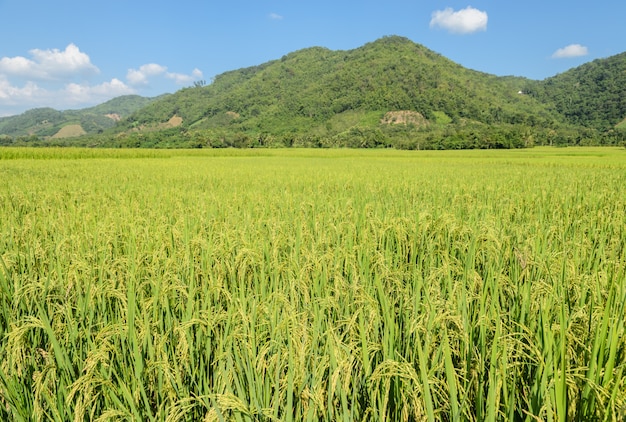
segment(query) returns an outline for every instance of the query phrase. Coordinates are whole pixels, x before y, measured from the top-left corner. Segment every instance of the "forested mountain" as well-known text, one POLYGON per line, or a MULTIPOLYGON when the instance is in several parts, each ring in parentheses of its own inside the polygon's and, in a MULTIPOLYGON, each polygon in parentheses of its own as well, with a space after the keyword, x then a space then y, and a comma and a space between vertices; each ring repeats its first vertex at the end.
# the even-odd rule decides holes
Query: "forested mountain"
POLYGON ((529 93, 545 104, 552 105, 569 123, 602 130, 610 130, 626 118, 626 52, 609 58, 595 60, 563 73, 528 86, 529 93))
MULTIPOLYGON (((140 110, 118 125, 117 130, 146 129, 166 122, 175 115, 183 119, 181 128, 188 131, 202 131, 209 143, 276 142, 283 144, 373 146, 403 140, 423 138, 426 144, 446 139, 454 144, 460 142, 459 130, 469 130, 475 139, 493 125, 509 132, 512 125, 521 125, 527 135, 531 128, 552 128, 562 117, 534 98, 518 93, 529 81, 523 78, 503 78, 467 69, 422 46, 400 37, 386 37, 351 51, 333 51, 318 47, 300 50, 259 66, 236 70, 219 75, 210 86, 186 89, 140 110), (383 123, 386 113, 410 111, 423 117, 422 124, 392 125, 383 123)), ((499 143, 498 134, 489 142, 499 143)), ((519 136, 516 142, 525 142, 519 136)))
POLYGON ((51 108, 40 108, 29 110, 19 115, 0 118, 0 135, 6 135, 14 137, 48 137, 54 136, 67 126, 74 126, 76 130, 81 129, 83 133, 91 134, 98 133, 115 126, 117 122, 152 102, 156 98, 147 98, 135 95, 128 95, 115 98, 97 106, 78 110, 57 111, 51 108))
MULTIPOLYGON (((334 51, 319 47, 300 50, 261 65, 227 72, 217 76, 210 85, 197 84, 151 102, 133 112, 110 128, 98 127, 103 133, 66 141, 76 145, 166 147, 333 146, 419 148, 504 148, 548 144, 616 143, 623 141, 626 132, 615 128, 626 116, 625 89, 626 67, 625 54, 595 61, 543 81, 535 81, 518 77, 499 77, 465 68, 430 50, 405 38, 391 35, 352 50, 334 51)), ((55 117, 54 110, 45 110, 47 122, 55 117)), ((51 135, 38 130, 37 135, 51 135)))
POLYGON ((520 78, 502 78, 466 69, 427 49, 404 38, 388 37, 351 51, 332 51, 318 47, 297 51, 278 60, 259 66, 226 73, 217 77, 213 84, 200 90, 186 90, 143 109, 131 116, 128 122, 142 124, 167 121, 173 114, 179 114, 187 127, 200 125, 210 127, 224 123, 219 114, 234 113, 247 122, 244 126, 258 126, 263 129, 274 130, 283 123, 282 118, 303 119, 302 124, 315 126, 315 122, 325 121, 345 111, 374 111, 411 110, 422 113, 429 121, 435 119, 435 112, 444 113, 454 120, 465 118, 481 121, 518 123, 527 119, 540 119, 542 123, 555 118, 535 101, 519 95, 518 91, 526 81, 520 78))

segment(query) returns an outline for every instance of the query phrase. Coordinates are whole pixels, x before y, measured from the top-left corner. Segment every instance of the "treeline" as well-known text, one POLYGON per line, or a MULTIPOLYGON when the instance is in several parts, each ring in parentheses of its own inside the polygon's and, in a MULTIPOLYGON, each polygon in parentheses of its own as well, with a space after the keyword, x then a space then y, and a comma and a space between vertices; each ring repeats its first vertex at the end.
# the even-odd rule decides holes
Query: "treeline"
POLYGON ((191 130, 181 127, 149 132, 133 132, 115 135, 96 135, 67 139, 43 139, 33 136, 12 138, 7 136, 0 137, 0 146, 72 146, 114 148, 284 148, 295 147, 318 148, 390 148, 412 150, 475 149, 503 149, 526 148, 537 146, 564 146, 621 145, 626 147, 626 130, 611 130, 603 133, 592 129, 547 129, 513 124, 494 126, 472 123, 458 125, 448 125, 444 127, 417 127, 413 125, 382 125, 378 127, 354 127, 331 136, 312 133, 285 133, 277 135, 266 132, 257 133, 238 131, 212 130, 191 130))

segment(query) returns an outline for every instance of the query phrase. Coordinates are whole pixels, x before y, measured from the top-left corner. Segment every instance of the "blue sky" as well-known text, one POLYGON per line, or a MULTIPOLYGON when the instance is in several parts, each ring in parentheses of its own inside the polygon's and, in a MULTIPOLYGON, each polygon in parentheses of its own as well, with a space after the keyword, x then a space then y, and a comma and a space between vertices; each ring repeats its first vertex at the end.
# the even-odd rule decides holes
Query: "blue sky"
POLYGON ((13 115, 35 107, 53 107, 60 110, 82 108, 98 104, 120 95, 131 94, 154 96, 193 85, 193 81, 206 80, 226 71, 263 63, 299 49, 316 46, 339 50, 353 49, 386 35, 404 36, 431 49, 466 67, 497 75, 513 75, 544 79, 594 59, 608 57, 626 51, 626 31, 623 24, 626 13, 626 1, 592 2, 552 0, 509 1, 505 0, 459 1, 455 0, 365 1, 358 2, 281 0, 234 1, 152 0, 0 0, 0 116, 13 115))

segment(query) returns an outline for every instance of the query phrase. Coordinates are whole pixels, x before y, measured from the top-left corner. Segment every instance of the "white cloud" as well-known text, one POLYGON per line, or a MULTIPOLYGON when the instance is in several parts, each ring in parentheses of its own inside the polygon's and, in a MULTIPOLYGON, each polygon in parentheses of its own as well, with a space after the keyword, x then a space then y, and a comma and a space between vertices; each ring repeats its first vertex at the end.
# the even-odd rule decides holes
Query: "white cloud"
POLYGON ((81 51, 75 44, 69 44, 65 50, 51 49, 46 50, 34 49, 29 51, 32 57, 32 60, 21 56, 13 57, 6 57, 0 58, 0 73, 25 79, 46 80, 67 80, 78 75, 83 76, 88 76, 99 73, 99 69, 91 63, 89 56, 81 51))
POLYGON ((59 110, 87 107, 107 101, 117 96, 130 94, 151 95, 173 89, 175 85, 190 85, 204 77, 200 69, 195 69, 189 74, 168 72, 167 67, 156 63, 145 64, 136 69, 128 69, 125 76, 112 75, 95 81, 93 76, 101 72, 91 61, 90 57, 73 44, 69 44, 65 49, 31 49, 28 54, 12 57, 0 57, 0 116, 15 115, 32 108, 51 107, 59 110))
POLYGON ((456 11, 449 7, 443 10, 439 10, 432 13, 432 17, 430 23, 431 28, 437 27, 442 28, 452 33, 461 34, 467 34, 479 31, 484 31, 487 29, 488 17, 487 13, 469 6, 464 9, 456 11))
POLYGON ((270 19, 275 20, 282 20, 283 18, 283 16, 276 13, 270 13, 269 16, 270 19))
POLYGON ((128 81, 131 85, 147 85, 149 77, 159 75, 164 73, 167 71, 167 67, 152 63, 143 65, 138 69, 129 69, 126 77, 128 81))
POLYGON ((12 85, 5 76, 0 76, 0 115, 10 115, 18 113, 22 110, 40 107, 52 107, 59 110, 71 108, 79 108, 104 102, 110 99, 121 95, 134 94, 135 90, 128 86, 118 79, 116 79, 96 85, 68 83, 60 87, 49 89, 44 88, 32 81, 27 82, 22 86, 12 85))
POLYGON ((173 80, 176 84, 181 85, 189 84, 203 77, 203 73, 197 68, 193 70, 191 74, 187 74, 167 72, 167 67, 152 63, 150 64, 143 65, 138 69, 129 69, 127 73, 126 78, 130 85, 135 86, 144 85, 148 85, 150 77, 160 76, 162 75, 169 79, 173 80))
POLYGON ((3 105, 17 105, 43 94, 43 90, 37 86, 34 82, 28 82, 22 87, 12 85, 4 76, 0 75, 0 100, 3 105))
POLYGON ((195 68, 190 75, 178 73, 166 73, 166 77, 175 81, 176 84, 181 85, 189 84, 195 81, 199 80, 203 78, 203 73, 199 69, 195 68))
POLYGON ((134 94, 136 91, 117 78, 113 78, 111 81, 102 83, 97 85, 92 85, 71 83, 66 85, 62 92, 65 94, 65 104, 84 104, 98 102, 104 102, 112 98, 123 95, 134 94))
POLYGON ((18 56, 12 58, 6 57, 0 58, 0 72, 7 74, 22 75, 32 72, 32 70, 36 65, 34 62, 23 57, 18 56))
POLYGON ((569 58, 585 56, 588 54, 588 48, 579 44, 572 44, 562 48, 558 49, 553 53, 552 58, 569 58))

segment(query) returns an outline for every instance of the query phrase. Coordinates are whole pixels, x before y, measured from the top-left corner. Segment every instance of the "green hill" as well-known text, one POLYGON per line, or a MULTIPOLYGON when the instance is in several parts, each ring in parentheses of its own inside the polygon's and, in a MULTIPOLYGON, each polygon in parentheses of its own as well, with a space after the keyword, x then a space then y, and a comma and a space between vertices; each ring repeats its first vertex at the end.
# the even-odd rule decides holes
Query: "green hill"
POLYGON ((559 115, 533 97, 520 95, 519 91, 529 83, 525 78, 503 78, 467 69, 422 46, 400 37, 386 37, 350 51, 333 51, 318 47, 301 50, 262 65, 228 72, 218 76, 211 85, 199 88, 187 88, 137 111, 118 125, 117 131, 154 128, 175 116, 182 118, 182 129, 189 131, 207 131, 219 143, 220 139, 247 138, 255 142, 267 137, 284 145, 302 142, 324 143, 330 146, 353 142, 356 134, 370 133, 365 137, 379 137, 368 144, 392 138, 405 138, 413 132, 441 132, 446 123, 472 128, 479 132, 497 124, 508 129, 508 125, 522 125, 530 127, 550 127, 560 120, 559 115), (383 122, 386 112, 411 111, 422 115, 429 124, 418 128, 413 124, 400 128, 383 122))
POLYGON ((307 48, 260 65, 222 73, 206 86, 197 85, 153 100, 143 99, 119 112, 130 98, 117 99, 94 108, 73 112, 59 112, 49 109, 32 110, 20 116, 24 123, 0 120, 0 134, 34 134, 41 137, 52 137, 64 125, 79 123, 87 135, 66 141, 54 139, 57 144, 128 147, 236 147, 277 146, 433 148, 506 148, 548 144, 620 143, 626 140, 626 131, 616 129, 626 116, 626 54, 595 61, 542 81, 516 77, 499 77, 465 68, 430 50, 403 37, 389 36, 348 51, 333 51, 320 47, 307 48), (108 116, 116 112, 122 118, 117 124, 108 116))
POLYGON ((555 109, 568 123, 598 130, 609 130, 617 125, 626 118, 626 52, 604 59, 598 59, 537 83, 529 85, 528 90, 531 94, 543 103, 555 109))
POLYGON ((77 110, 58 111, 50 108, 40 108, 29 110, 19 115, 0 118, 0 135, 5 135, 13 137, 26 137, 30 136, 43 137, 50 137, 65 133, 79 133, 95 134, 115 126, 118 121, 124 118, 155 100, 151 98, 146 98, 135 95, 129 95, 116 98, 94 107, 77 110), (82 132, 62 131, 67 126, 78 126, 82 127, 82 132))

